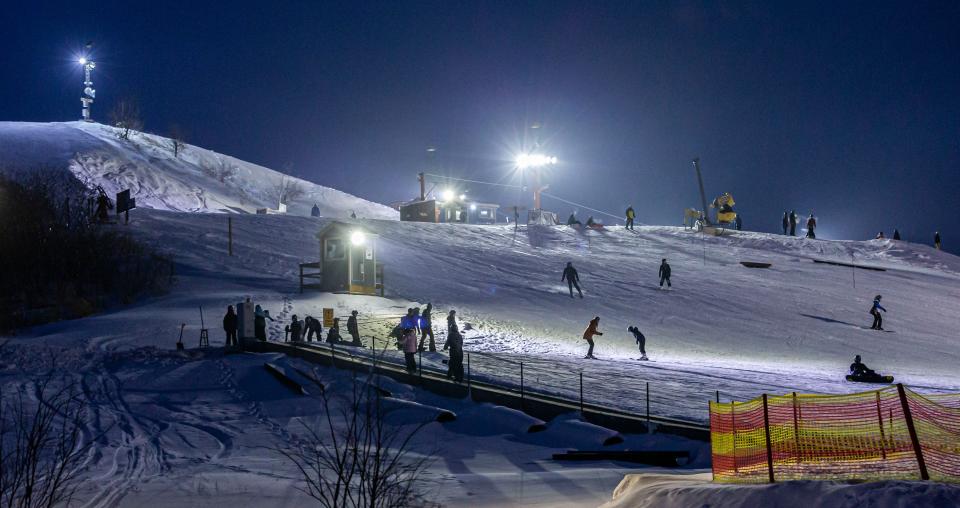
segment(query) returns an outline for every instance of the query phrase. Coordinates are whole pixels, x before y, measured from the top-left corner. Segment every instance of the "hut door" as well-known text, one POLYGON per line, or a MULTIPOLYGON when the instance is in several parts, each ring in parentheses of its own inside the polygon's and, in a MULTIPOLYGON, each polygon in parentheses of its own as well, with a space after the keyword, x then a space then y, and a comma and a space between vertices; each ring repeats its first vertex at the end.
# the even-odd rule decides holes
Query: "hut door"
POLYGON ((365 267, 365 255, 366 247, 362 245, 354 245, 351 257, 351 285, 360 285, 364 286, 369 285, 373 285, 367 280, 373 275, 366 273, 365 267))

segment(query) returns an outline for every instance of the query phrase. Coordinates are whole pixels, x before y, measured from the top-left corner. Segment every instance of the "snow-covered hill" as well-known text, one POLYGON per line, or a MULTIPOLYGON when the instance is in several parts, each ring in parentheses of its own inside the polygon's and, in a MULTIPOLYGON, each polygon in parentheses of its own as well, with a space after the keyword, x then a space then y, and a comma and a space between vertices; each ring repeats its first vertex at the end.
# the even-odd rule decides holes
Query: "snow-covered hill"
POLYGON ((119 139, 117 129, 100 124, 83 122, 41 123, 0 122, 0 171, 67 169, 79 180, 91 187, 100 185, 110 194, 129 188, 139 207, 188 212, 227 212, 254 213, 257 208, 278 208, 278 187, 284 184, 301 186, 303 194, 287 203, 289 214, 309 215, 313 204, 317 203, 324 217, 347 217, 354 213, 361 218, 398 219, 396 210, 336 190, 282 174, 276 171, 191 145, 185 145, 175 157, 170 139, 150 134, 132 133, 129 140, 119 139))

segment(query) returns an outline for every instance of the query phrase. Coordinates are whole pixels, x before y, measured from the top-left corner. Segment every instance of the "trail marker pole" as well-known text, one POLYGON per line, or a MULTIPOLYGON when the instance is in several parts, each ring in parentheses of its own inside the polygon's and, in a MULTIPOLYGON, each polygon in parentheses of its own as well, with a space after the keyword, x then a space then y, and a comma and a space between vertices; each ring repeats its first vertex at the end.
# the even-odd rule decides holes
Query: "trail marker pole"
POLYGON ((768 402, 768 396, 764 393, 762 397, 763 407, 764 427, 765 433, 766 451, 768 470, 768 475, 769 483, 774 483, 775 481, 773 465, 773 461, 769 423, 768 402))
POLYGON ((649 382, 645 382, 646 396, 646 415, 647 433, 651 433, 650 418, 650 397, 649 382))
POLYGON ((520 362, 520 389, 521 407, 521 411, 524 407, 524 375, 523 362, 520 362))
POLYGON ((233 253, 232 246, 232 217, 228 216, 228 255, 232 257, 233 253))
POLYGON ((581 417, 582 415, 584 410, 583 393, 583 374, 581 370, 579 374, 580 394, 580 407, 581 417))

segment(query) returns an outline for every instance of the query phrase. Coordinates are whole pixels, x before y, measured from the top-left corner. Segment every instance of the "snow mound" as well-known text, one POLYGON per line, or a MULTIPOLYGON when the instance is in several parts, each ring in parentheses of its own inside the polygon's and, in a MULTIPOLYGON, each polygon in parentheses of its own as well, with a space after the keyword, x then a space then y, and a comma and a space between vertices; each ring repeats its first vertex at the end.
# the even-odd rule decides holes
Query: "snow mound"
POLYGON ((931 482, 890 481, 857 483, 818 481, 796 481, 762 485, 731 485, 710 483, 711 474, 648 474, 628 474, 614 492, 612 500, 601 508, 639 508, 650 507, 665 508, 699 506, 747 507, 774 506, 781 508, 857 508, 869 506, 875 508, 960 506, 960 486, 931 482))
POLYGON ((397 219, 399 213, 388 207, 228 156, 188 144, 175 157, 170 139, 146 133, 132 133, 129 140, 119 139, 117 129, 102 124, 81 122, 44 123, 0 122, 0 172, 12 172, 64 169, 89 187, 102 186, 109 195, 129 188, 139 207, 186 212, 227 212, 252 213, 261 208, 278 208, 279 198, 278 187, 285 184, 299 186, 303 193, 287 203, 289 214, 308 215, 316 203, 324 217, 348 217, 352 213, 364 218, 397 219))

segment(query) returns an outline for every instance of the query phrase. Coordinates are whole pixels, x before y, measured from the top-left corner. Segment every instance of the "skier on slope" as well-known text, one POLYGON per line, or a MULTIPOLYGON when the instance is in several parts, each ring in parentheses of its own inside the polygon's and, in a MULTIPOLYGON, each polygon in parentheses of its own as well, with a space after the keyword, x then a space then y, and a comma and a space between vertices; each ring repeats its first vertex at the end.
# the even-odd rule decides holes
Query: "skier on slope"
POLYGON ((786 235, 787 233, 790 221, 789 217, 788 212, 784 211, 782 222, 783 235, 786 235))
POLYGON ((638 345, 641 356, 640 360, 648 360, 645 350, 645 337, 636 326, 628 326, 628 331, 632 333, 638 345))
POLYGON ((347 323, 348 332, 351 336, 353 345, 358 346, 362 346, 359 332, 357 319, 358 311, 354 310, 353 309, 347 323))
POLYGON ((806 227, 807 225, 807 232, 806 237, 812 239, 816 239, 815 230, 817 225, 817 221, 813 215, 813 212, 811 212, 807 220, 806 227))
POLYGON ((582 292, 579 283, 579 276, 577 270, 573 267, 572 262, 568 262, 563 272, 561 283, 565 280, 568 282, 568 288, 570 293, 570 297, 573 298, 573 288, 576 288, 581 299, 583 298, 582 292))
POLYGON ((880 303, 882 296, 880 295, 876 295, 871 308, 869 312, 874 318, 873 323, 870 329, 877 330, 883 330, 882 325, 882 317, 880 311, 886 312, 886 310, 880 303))
POLYGON ((625 213, 626 217, 626 222, 625 229, 633 230, 634 226, 635 212, 631 205, 627 208, 625 213))
POLYGON ((790 232, 790 236, 796 236, 796 226, 798 222, 798 217, 795 210, 791 210, 789 218, 790 232))
POLYGON ((590 322, 583 334, 583 339, 587 341, 589 345, 588 352, 585 358, 594 359, 593 353, 594 345, 593 336, 596 335, 602 336, 604 334, 597 330, 600 320, 599 316, 595 316, 590 322))
POLYGON ((238 322, 238 318, 233 306, 229 305, 223 320, 223 328, 226 334, 225 343, 226 346, 234 346, 238 345, 237 336, 238 322))
POLYGON ((659 268, 659 275, 660 280, 659 284, 662 289, 664 282, 668 283, 667 284, 668 288, 672 287, 670 279, 671 275, 671 268, 667 261, 664 257, 661 264, 659 268))

